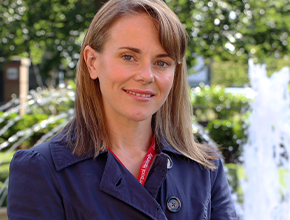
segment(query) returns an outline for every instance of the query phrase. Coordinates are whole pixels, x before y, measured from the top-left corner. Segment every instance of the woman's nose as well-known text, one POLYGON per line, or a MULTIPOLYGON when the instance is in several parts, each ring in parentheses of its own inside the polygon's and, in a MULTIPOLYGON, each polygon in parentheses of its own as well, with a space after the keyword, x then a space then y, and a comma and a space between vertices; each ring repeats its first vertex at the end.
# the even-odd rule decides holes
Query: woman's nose
POLYGON ((135 79, 138 81, 140 81, 144 83, 145 84, 151 83, 154 82, 154 74, 151 63, 149 62, 147 62, 143 64, 138 71, 135 76, 135 79))

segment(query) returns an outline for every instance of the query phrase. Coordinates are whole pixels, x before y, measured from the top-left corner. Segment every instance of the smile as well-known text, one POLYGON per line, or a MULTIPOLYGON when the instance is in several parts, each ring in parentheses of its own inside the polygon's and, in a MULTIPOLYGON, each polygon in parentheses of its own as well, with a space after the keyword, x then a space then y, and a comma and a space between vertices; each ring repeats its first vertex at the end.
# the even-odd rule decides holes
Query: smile
POLYGON ((151 97, 154 95, 150 94, 144 94, 136 93, 131 91, 123 90, 126 92, 133 95, 140 97, 148 97, 146 98, 151 97))

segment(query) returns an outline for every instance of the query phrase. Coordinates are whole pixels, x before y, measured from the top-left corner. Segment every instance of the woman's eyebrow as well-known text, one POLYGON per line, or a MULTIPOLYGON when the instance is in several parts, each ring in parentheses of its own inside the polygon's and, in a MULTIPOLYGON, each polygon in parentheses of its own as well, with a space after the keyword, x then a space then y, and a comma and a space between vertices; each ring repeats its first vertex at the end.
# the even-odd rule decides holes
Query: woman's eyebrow
POLYGON ((129 47, 122 47, 118 48, 118 50, 125 49, 127 49, 137 53, 141 53, 141 50, 137 48, 129 47))
POLYGON ((160 54, 155 57, 159 58, 168 57, 174 59, 168 54, 160 54))
MULTIPOLYGON (((121 48, 117 48, 119 49, 117 50, 126 49, 133 51, 133 52, 141 54, 142 53, 140 49, 132 47, 119 47, 121 48)), ((168 55, 170 54, 159 54, 155 57, 159 58, 166 57, 170 57, 170 58, 172 57, 168 55)))

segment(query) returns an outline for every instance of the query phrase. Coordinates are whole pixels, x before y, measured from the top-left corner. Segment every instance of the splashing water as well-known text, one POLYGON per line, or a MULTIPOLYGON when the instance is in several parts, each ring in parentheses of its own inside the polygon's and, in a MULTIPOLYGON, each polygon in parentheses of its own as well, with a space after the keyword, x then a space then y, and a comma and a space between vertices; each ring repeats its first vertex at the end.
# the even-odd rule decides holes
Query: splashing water
MULTIPOLYGON (((57 111, 55 106, 59 105, 60 106, 71 101, 74 101, 74 92, 69 85, 66 89, 63 85, 59 90, 51 89, 47 89, 43 90, 39 87, 36 92, 32 90, 27 98, 27 102, 21 105, 18 99, 14 97, 11 101, 0 107, 0 111, 5 111, 0 116, 0 124, 4 122, 4 124, 0 125, 0 137, 12 128, 18 121, 22 119, 22 115, 17 115, 13 118, 6 120, 13 114, 18 114, 21 107, 26 106, 26 113, 32 114, 33 109, 37 108, 37 112, 45 112, 42 110, 46 110, 46 114, 50 115, 49 117, 34 124, 24 129, 18 131, 9 137, 7 141, 0 140, 0 150, 6 150, 2 154, 0 160, 0 168, 2 169, 1 165, 5 165, 4 158, 12 151, 16 149, 26 140, 37 132, 45 128, 49 129, 55 125, 55 127, 39 138, 35 145, 41 144, 54 135, 59 130, 63 128, 74 116, 74 110, 69 106, 66 108, 61 108, 57 111), (58 125, 60 119, 64 120, 58 125)), ((6 199, 8 191, 8 177, 4 182, 0 184, 0 207, 3 205, 6 199)))
POLYGON ((250 104, 253 111, 249 119, 250 123, 248 131, 249 137, 248 142, 244 149, 245 168, 247 181, 242 183, 244 191, 244 220, 255 220, 259 219, 266 220, 290 220, 290 123, 290 110, 289 106, 290 102, 288 89, 289 77, 289 68, 286 67, 268 78, 265 65, 255 65, 252 60, 249 60, 249 75, 252 88, 256 93, 254 102, 250 104))

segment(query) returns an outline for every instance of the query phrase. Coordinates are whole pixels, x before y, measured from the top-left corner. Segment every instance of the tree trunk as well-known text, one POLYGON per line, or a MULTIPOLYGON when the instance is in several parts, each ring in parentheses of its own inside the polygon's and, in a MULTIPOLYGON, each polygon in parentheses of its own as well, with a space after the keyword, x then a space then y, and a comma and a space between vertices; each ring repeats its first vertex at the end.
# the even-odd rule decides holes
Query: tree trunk
POLYGON ((33 71, 35 75, 37 83, 39 87, 43 87, 43 83, 40 73, 39 68, 36 64, 35 66, 32 62, 33 70, 33 71))

